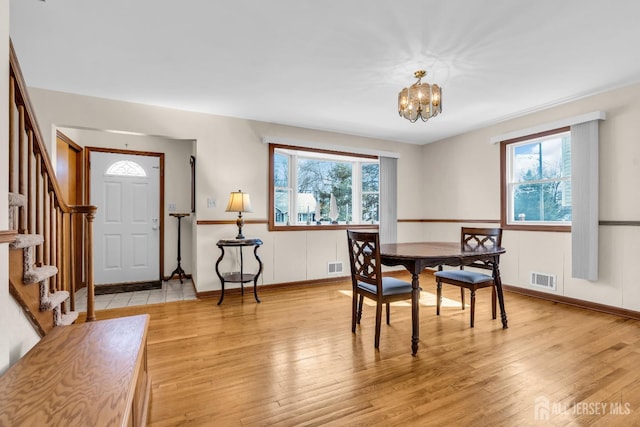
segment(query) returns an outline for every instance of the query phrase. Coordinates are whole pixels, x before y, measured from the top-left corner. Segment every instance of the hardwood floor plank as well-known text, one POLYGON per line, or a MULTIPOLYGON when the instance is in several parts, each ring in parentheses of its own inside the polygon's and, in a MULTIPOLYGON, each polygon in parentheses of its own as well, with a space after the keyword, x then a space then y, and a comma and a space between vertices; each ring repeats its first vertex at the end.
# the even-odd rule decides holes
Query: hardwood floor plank
POLYGON ((435 284, 431 276, 423 274, 420 310, 421 341, 417 357, 411 357, 411 306, 405 303, 392 304, 391 325, 382 325, 379 351, 373 348, 375 307, 366 305, 355 335, 350 330, 351 305, 350 282, 261 291, 262 304, 255 303, 251 294, 227 296, 220 307, 211 299, 98 311, 99 319, 149 312, 151 318, 148 336, 148 367, 152 380, 151 426, 372 425, 507 425, 640 425, 640 373, 636 366, 640 353, 640 322, 506 292, 505 296, 510 328, 503 331, 499 319, 490 319, 490 291, 478 292, 475 328, 469 328, 469 310, 460 310, 458 288, 444 287, 445 303, 439 316, 435 316, 435 284), (596 405, 609 407, 599 415, 588 411, 596 405))

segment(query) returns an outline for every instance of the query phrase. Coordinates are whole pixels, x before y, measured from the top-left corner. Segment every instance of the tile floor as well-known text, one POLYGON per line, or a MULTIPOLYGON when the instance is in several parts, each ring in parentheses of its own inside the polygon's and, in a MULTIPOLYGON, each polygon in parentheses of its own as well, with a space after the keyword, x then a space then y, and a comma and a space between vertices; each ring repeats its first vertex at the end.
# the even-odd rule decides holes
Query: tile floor
MULTIPOLYGON (((95 296, 95 309, 99 310, 132 306, 162 303, 168 302, 197 299, 191 279, 184 279, 182 285, 178 279, 163 282, 161 289, 108 294, 95 296)), ((75 296, 76 304, 76 311, 81 312, 86 312, 86 287, 76 292, 75 296)))

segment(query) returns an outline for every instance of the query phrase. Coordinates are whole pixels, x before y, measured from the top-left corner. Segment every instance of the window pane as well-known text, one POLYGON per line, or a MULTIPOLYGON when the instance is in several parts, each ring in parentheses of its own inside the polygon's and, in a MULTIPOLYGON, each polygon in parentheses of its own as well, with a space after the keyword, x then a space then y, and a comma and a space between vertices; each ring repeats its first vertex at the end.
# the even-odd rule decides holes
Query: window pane
POLYGON ((362 192, 379 192, 379 164, 362 164, 362 192))
POLYGON ((105 175, 112 176, 120 176, 143 177, 148 176, 143 167, 139 164, 133 161, 126 160, 122 160, 114 163, 107 169, 105 175))
POLYGON ((300 158, 298 161, 298 197, 302 194, 312 194, 319 205, 315 208, 319 215, 312 215, 314 220, 329 221, 331 215, 336 213, 330 212, 330 202, 332 193, 336 201, 337 215, 337 221, 345 221, 349 212, 352 201, 352 163, 300 158))
POLYGON ((363 194, 362 199, 362 221, 366 223, 373 223, 379 221, 379 194, 375 193, 369 193, 367 194, 363 194))
POLYGON ((289 218, 290 195, 288 190, 276 189, 275 192, 275 210, 274 214, 275 218, 275 222, 282 225, 286 223, 289 218))
POLYGON ((274 187, 289 187, 289 156, 277 153, 274 153, 274 187))
POLYGON ((316 199, 312 193, 297 193, 297 222, 303 224, 315 222, 316 203, 316 199))
POLYGON ((571 176, 570 139, 569 134, 563 134, 559 136, 555 136, 520 145, 515 146, 513 150, 513 182, 521 182, 545 179, 552 179, 571 176))
POLYGON ((553 181, 544 183, 517 184, 514 188, 514 208, 512 220, 520 222, 533 221, 571 221, 572 216, 571 205, 571 186, 570 181, 553 181))

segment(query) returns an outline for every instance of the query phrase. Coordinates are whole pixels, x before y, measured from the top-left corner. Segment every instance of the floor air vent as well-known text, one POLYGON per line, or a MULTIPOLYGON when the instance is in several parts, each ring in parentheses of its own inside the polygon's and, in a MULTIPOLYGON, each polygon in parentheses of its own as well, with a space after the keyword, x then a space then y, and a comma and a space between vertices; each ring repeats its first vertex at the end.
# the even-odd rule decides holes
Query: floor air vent
POLYGON ((556 290, 556 276, 548 274, 533 272, 531 272, 530 279, 530 285, 543 288, 550 290, 556 290))
POLYGON ((329 262, 328 265, 328 274, 341 274, 343 271, 343 263, 339 261, 335 262, 329 262))

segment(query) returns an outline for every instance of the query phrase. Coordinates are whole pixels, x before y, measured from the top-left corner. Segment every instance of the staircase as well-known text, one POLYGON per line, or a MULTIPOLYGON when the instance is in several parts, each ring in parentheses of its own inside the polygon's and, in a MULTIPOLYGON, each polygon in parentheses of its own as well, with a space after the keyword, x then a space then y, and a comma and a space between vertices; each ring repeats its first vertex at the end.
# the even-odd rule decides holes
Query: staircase
MULTIPOLYGON (((52 321, 54 326, 71 324, 78 318, 78 313, 74 311, 63 312, 63 303, 68 300, 70 295, 68 291, 61 290, 51 293, 50 288, 49 279, 58 274, 58 267, 47 265, 37 267, 35 264, 35 248, 42 245, 45 242, 43 236, 38 234, 17 234, 15 241, 9 245, 11 250, 22 249, 24 262, 22 275, 24 284, 27 285, 39 283, 39 311, 53 311, 54 316, 52 321)), ((22 195, 14 193, 9 193, 9 220, 10 226, 15 226, 15 208, 24 208, 26 205, 26 197, 22 195)))
POLYGON ((10 245, 9 262, 9 288, 13 297, 22 307, 25 313, 41 336, 46 335, 54 327, 71 324, 77 320, 78 314, 75 310, 75 291, 82 286, 87 286, 87 321, 95 320, 93 278, 93 241, 92 224, 97 208, 86 205, 66 205, 33 111, 15 52, 12 44, 10 49, 9 172, 9 228, 18 232, 10 245))

